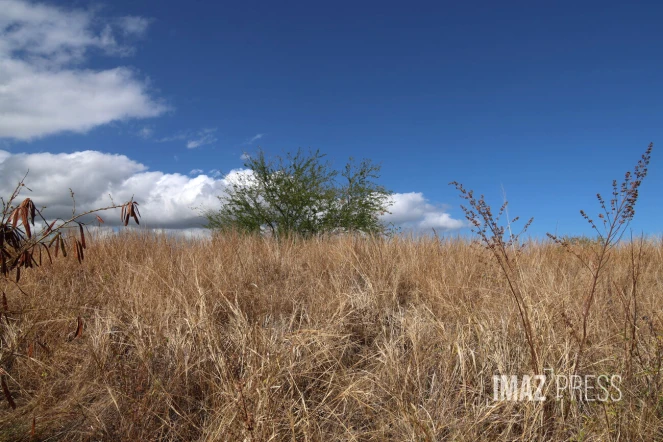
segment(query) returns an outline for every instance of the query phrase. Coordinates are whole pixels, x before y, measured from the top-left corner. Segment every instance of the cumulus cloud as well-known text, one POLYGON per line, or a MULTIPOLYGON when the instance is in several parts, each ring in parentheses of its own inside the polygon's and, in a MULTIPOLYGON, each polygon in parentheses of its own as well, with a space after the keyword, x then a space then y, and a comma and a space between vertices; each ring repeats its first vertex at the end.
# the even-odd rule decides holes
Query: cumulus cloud
POLYGON ((397 193, 392 196, 393 205, 389 208, 390 214, 386 214, 381 218, 385 221, 401 227, 407 230, 412 230, 421 232, 435 230, 439 232, 454 230, 464 227, 464 223, 460 220, 452 218, 449 213, 445 211, 444 207, 433 205, 425 198, 421 192, 412 192, 408 193, 397 193))
MULTIPOLYGON (((48 219, 70 217, 72 204, 69 188, 74 192, 78 212, 111 205, 109 193, 116 203, 122 203, 134 196, 142 215, 141 224, 148 227, 175 229, 201 227, 205 222, 196 208, 220 208, 217 196, 222 194, 227 182, 224 178, 216 179, 203 175, 192 177, 176 173, 172 174, 149 170, 143 165, 123 155, 115 155, 94 151, 54 154, 48 153, 16 154, 0 151, 0 194, 8 196, 28 169, 26 184, 33 192, 23 191, 22 197, 31 197, 38 208, 46 205, 44 214, 48 219)), ((119 212, 101 215, 109 225, 119 225, 119 212)))
MULTIPOLYGON (((198 169, 193 169, 189 175, 148 170, 146 166, 125 156, 92 151, 69 153, 11 153, 0 149, 0 195, 7 197, 25 173, 30 170, 25 183, 33 192, 23 191, 21 197, 31 197, 38 208, 46 205, 44 213, 47 219, 71 217, 72 202, 69 189, 73 189, 78 213, 111 205, 110 195, 115 203, 123 203, 133 197, 140 204, 139 208, 142 215, 141 225, 156 229, 186 229, 199 228, 206 223, 200 211, 219 209, 221 204, 218 198, 230 184, 250 182, 252 171, 245 169, 234 169, 224 174, 217 170, 211 170, 205 175, 198 169)), ((464 223, 451 217, 443 209, 428 202, 421 193, 401 193, 393 195, 393 205, 383 219, 403 228, 425 231, 435 228, 438 232, 460 228, 464 223)), ((119 212, 101 214, 108 225, 119 225, 119 212)))
POLYGON ((108 69, 90 69, 83 66, 87 56, 93 52, 119 56, 129 56, 135 50, 129 43, 130 38, 142 35, 147 29, 148 21, 140 17, 127 17, 106 20, 87 10, 62 8, 50 5, 19 0, 0 0, 0 114, 0 138, 28 140, 65 131, 82 132, 113 121, 157 116, 167 110, 167 106, 152 97, 147 80, 140 78, 133 69, 121 66, 108 69))

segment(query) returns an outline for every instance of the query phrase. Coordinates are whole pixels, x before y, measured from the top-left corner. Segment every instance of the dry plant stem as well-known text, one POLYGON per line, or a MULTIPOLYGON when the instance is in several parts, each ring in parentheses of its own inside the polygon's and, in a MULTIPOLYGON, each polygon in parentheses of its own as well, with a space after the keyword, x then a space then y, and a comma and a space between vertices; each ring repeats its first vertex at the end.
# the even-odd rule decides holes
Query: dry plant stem
POLYGON ((470 207, 461 206, 467 220, 471 223, 473 232, 478 234, 486 248, 490 250, 501 269, 506 280, 511 294, 517 306, 522 327, 526 337, 530 353, 531 368, 535 374, 540 374, 542 369, 539 362, 538 347, 530 318, 529 309, 518 281, 518 257, 521 251, 519 238, 527 229, 534 219, 530 219, 519 233, 515 234, 511 231, 511 223, 517 222, 518 216, 508 223, 509 228, 508 241, 504 240, 505 228, 499 224, 499 219, 506 211, 508 203, 506 199, 495 217, 490 207, 486 202, 483 195, 476 199, 472 190, 466 190, 462 184, 454 181, 450 183, 460 192, 460 196, 468 202, 470 207), (512 258, 509 253, 509 249, 511 250, 512 258))
MULTIPOLYGON (((49 249, 54 243, 56 258, 61 248, 63 256, 67 256, 66 245, 62 233, 74 223, 78 225, 80 238, 72 238, 74 251, 76 258, 80 263, 84 258, 84 250, 86 246, 85 234, 83 224, 77 220, 87 215, 120 207, 122 211, 121 217, 125 227, 132 217, 138 225, 138 203, 132 199, 123 205, 113 205, 106 207, 92 210, 76 215, 74 192, 70 189, 73 204, 72 217, 67 220, 55 219, 49 224, 30 198, 26 198, 15 208, 13 204, 18 197, 22 188, 26 187, 24 183, 25 176, 17 185, 8 201, 3 201, 2 222, 0 222, 0 250, 1 272, 5 279, 12 270, 16 270, 16 284, 20 280, 21 267, 26 268, 39 267, 42 263, 42 249, 47 254, 49 261, 53 261, 49 249), (45 225, 41 232, 33 234, 31 227, 34 223, 36 214, 42 219, 45 225), (39 262, 35 257, 35 250, 39 251, 39 262), (54 225, 59 221, 63 221, 59 226, 54 225), (50 242, 45 242, 52 235, 50 242), (23 232, 19 227, 22 223, 23 232)), ((97 214, 97 220, 103 222, 97 214)))
MULTIPOLYGON (((592 305, 595 299, 600 278, 614 248, 619 243, 635 214, 635 207, 639 194, 639 188, 647 173, 653 147, 653 143, 650 143, 647 149, 632 171, 626 172, 623 182, 618 186, 617 181, 613 179, 612 188, 612 197, 607 205, 600 193, 596 195, 602 211, 598 214, 598 218, 602 220, 602 231, 583 209, 579 212, 596 233, 600 244, 600 251, 595 255, 596 265, 591 263, 573 249, 572 245, 565 240, 549 233, 548 237, 565 248, 569 252, 573 254, 590 272, 592 277, 589 289, 586 295, 582 312, 582 334, 574 360, 571 373, 577 374, 587 345, 588 333, 588 322, 592 305)), ((633 296, 635 296, 636 282, 633 282, 633 296)), ((636 264, 632 260, 632 265, 636 264)))
POLYGON ((628 294, 624 288, 619 286, 613 280, 613 284, 623 303, 625 316, 624 321, 625 325, 624 330, 624 334, 629 336, 624 346, 624 359, 627 371, 626 376, 632 375, 632 370, 633 360, 639 355, 638 348, 637 324, 639 307, 638 306, 638 283, 641 277, 645 239, 642 235, 637 242, 637 255, 636 252, 636 243, 631 232, 629 247, 630 261, 629 260, 630 281, 630 289, 628 294))

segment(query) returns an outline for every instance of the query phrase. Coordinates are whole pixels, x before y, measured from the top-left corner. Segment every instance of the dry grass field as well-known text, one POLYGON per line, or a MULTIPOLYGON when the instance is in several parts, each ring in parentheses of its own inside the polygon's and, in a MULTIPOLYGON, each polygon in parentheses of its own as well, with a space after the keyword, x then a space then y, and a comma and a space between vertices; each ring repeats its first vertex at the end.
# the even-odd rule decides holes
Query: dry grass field
MULTIPOLYGON (((22 273, 20 287, 4 280, 6 298, 0 328, 4 397, 0 395, 0 440, 125 441, 378 441, 491 440, 646 441, 663 439, 663 243, 649 239, 642 245, 623 243, 612 251, 591 306, 586 347, 578 368, 572 367, 579 345, 583 303, 593 278, 573 255, 554 243, 528 242, 518 264, 517 281, 527 304, 541 367, 556 375, 620 375, 614 400, 587 400, 564 393, 558 401, 554 382, 545 382, 546 401, 493 400, 493 374, 533 375, 528 344, 507 281, 488 249, 461 239, 343 238, 285 241, 235 235, 188 241, 153 235, 125 233, 109 238, 91 238, 82 265, 72 256, 22 273)), ((577 250, 583 253, 593 246, 588 241, 577 250)))

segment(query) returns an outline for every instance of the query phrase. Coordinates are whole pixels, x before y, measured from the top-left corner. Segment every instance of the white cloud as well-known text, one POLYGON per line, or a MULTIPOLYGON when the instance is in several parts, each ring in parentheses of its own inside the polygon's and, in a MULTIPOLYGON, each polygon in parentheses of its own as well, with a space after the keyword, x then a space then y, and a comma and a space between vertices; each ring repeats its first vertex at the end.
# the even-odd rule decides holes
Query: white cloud
MULTIPOLYGON (((22 191, 21 197, 31 197, 37 207, 48 206, 44 213, 48 219, 70 217, 72 205, 69 188, 74 191, 78 212, 111 205, 109 193, 116 203, 122 203, 134 196, 142 215, 141 225, 154 228, 187 228, 200 227, 206 222, 194 208, 220 208, 217 196, 222 194, 227 182, 223 179, 215 179, 202 174, 194 178, 184 175, 150 171, 143 165, 123 155, 115 155, 92 151, 63 154, 40 153, 32 154, 12 154, 0 150, 0 195, 7 197, 28 169, 26 184, 33 192, 22 191)), ((108 225, 117 225, 120 221, 119 209, 112 213, 101 214, 108 225)))
POLYGON ((121 29, 125 35, 129 35, 141 37, 145 34, 149 25, 150 20, 142 17, 132 16, 125 16, 116 20, 118 25, 121 29))
POLYGON ((187 141, 186 147, 190 149, 196 148, 201 146, 210 144, 215 143, 217 139, 214 134, 217 129, 213 128, 211 129, 204 129, 200 131, 196 134, 196 137, 187 141))
POLYGON ((256 135, 246 140, 244 144, 250 145, 251 144, 258 140, 263 138, 264 136, 264 134, 256 134, 256 135))
POLYGON ((186 141, 186 147, 191 149, 214 143, 218 140, 215 135, 217 128, 206 128, 196 131, 183 131, 170 136, 160 138, 155 141, 163 144, 163 142, 186 141))
POLYGON ((389 208, 390 214, 386 214, 381 218, 385 221, 409 230, 424 231, 430 231, 434 229, 439 232, 460 229, 466 225, 460 220, 454 219, 445 211, 443 207, 433 205, 425 198, 421 192, 411 192, 409 193, 397 193, 392 196, 393 205, 389 208))
POLYGON ((147 126, 142 128, 137 132, 138 136, 144 139, 149 139, 152 137, 153 133, 154 132, 152 128, 147 126))
POLYGON ((196 176, 202 174, 203 174, 204 171, 201 169, 194 169, 189 172, 189 175, 196 176))
POLYGON ((86 10, 65 8, 19 0, 0 0, 0 116, 0 138, 28 140, 65 131, 82 132, 113 121, 157 116, 167 110, 166 106, 151 96, 148 81, 140 79, 134 70, 124 67, 99 70, 85 68, 83 64, 89 54, 93 52, 124 56, 132 54, 134 49, 125 41, 128 37, 142 35, 147 28, 147 20, 140 17, 124 17, 118 20, 105 20, 86 10))
MULTIPOLYGON (((31 197, 38 208, 47 206, 44 215, 49 219, 70 217, 72 206, 69 188, 74 191, 78 213, 111 205, 109 193, 117 205, 133 197, 140 203, 141 225, 161 229, 184 229, 198 228, 205 224, 205 219, 200 216, 200 211, 221 208, 218 198, 231 183, 245 183, 251 179, 252 171, 244 169, 232 169, 226 175, 215 169, 203 175, 201 170, 192 170, 190 176, 182 174, 151 171, 145 166, 125 156, 92 151, 54 154, 48 153, 11 153, 0 149, 0 196, 8 197, 24 174, 29 170, 26 185, 34 191, 23 190, 21 197, 31 197)), ((383 219, 405 228, 426 231, 435 228, 438 232, 461 228, 463 223, 450 217, 442 208, 430 204, 421 193, 399 193, 393 196, 394 204, 383 219)), ((119 225, 119 209, 112 213, 101 214, 108 225, 119 225)))
POLYGON ((187 134, 185 133, 179 133, 174 135, 160 138, 156 140, 154 140, 158 143, 170 142, 183 140, 187 138, 187 134))

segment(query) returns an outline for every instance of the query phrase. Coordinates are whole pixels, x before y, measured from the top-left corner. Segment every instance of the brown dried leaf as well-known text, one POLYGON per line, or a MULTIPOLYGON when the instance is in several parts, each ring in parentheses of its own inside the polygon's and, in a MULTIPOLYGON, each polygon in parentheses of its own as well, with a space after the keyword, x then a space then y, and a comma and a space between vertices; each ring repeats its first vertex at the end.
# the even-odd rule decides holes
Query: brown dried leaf
POLYGON ((81 336, 82 336, 83 330, 83 321, 81 317, 79 315, 77 318, 77 329, 74 338, 75 339, 81 336))
MULTIPOLYGON (((54 242, 55 242, 58 240, 58 235, 59 237, 60 233, 57 233, 50 241, 47 246, 48 247, 50 248, 54 242)), ((56 247, 57 247, 57 243, 56 243, 56 247)))
POLYGON ((80 234, 82 247, 85 248, 86 248, 86 244, 84 231, 83 224, 78 222, 80 234))
POLYGON ((77 260, 78 260, 79 264, 82 263, 83 257, 83 249, 81 244, 79 240, 77 239, 76 238, 74 245, 75 252, 77 260))
MULTIPOLYGON (((37 261, 34 256, 35 252, 35 251, 34 247, 30 252, 30 266, 28 267, 37 267, 41 264, 39 263, 38 265, 37 261)), ((40 260, 41 262, 41 257, 40 260)))
POLYGON ((47 229, 44 233, 44 236, 48 235, 51 232, 54 225, 57 221, 57 219, 56 219, 49 225, 47 229))
POLYGON ((36 210, 35 206, 33 202, 30 198, 26 198, 15 210, 14 217, 13 216, 14 221, 13 223, 14 227, 18 227, 19 215, 27 236, 30 239, 32 235, 30 227, 30 222, 34 227, 34 221, 36 210))
POLYGON ((37 344, 49 354, 51 352, 49 347, 45 344, 39 341, 37 341, 37 344))
POLYGON ((139 222, 138 218, 140 214, 137 209, 138 203, 132 200, 131 200, 122 205, 121 218, 125 226, 127 226, 131 217, 132 217, 139 226, 139 222))
POLYGON ((24 205, 29 199, 27 199, 20 205, 22 206, 21 211, 21 218, 26 234, 28 238, 31 238, 31 233, 29 221, 28 216, 29 216, 28 209, 29 211, 28 206, 24 205))
POLYGON ((98 215, 96 215, 96 218, 99 223, 104 223, 104 220, 98 215))
POLYGON ((3 374, 1 375, 0 376, 0 383, 2 387, 3 392, 7 401, 8 401, 9 405, 12 409, 16 409, 16 405, 12 397, 8 387, 5 380, 5 375, 3 374))
POLYGON ((62 249, 62 253, 65 258, 67 257, 67 253, 65 245, 65 242, 61 234, 60 236, 60 248, 62 249))
POLYGON ((49 262, 52 263, 52 260, 49 248, 46 245, 42 244, 41 244, 42 246, 45 250, 49 259, 49 262))
POLYGON ((55 241, 55 256, 57 259, 60 246, 60 235, 58 232, 58 234, 51 242, 55 241))
POLYGON ((20 212, 18 206, 14 211, 11 217, 12 221, 11 222, 13 227, 16 228, 18 227, 18 224, 20 212))

